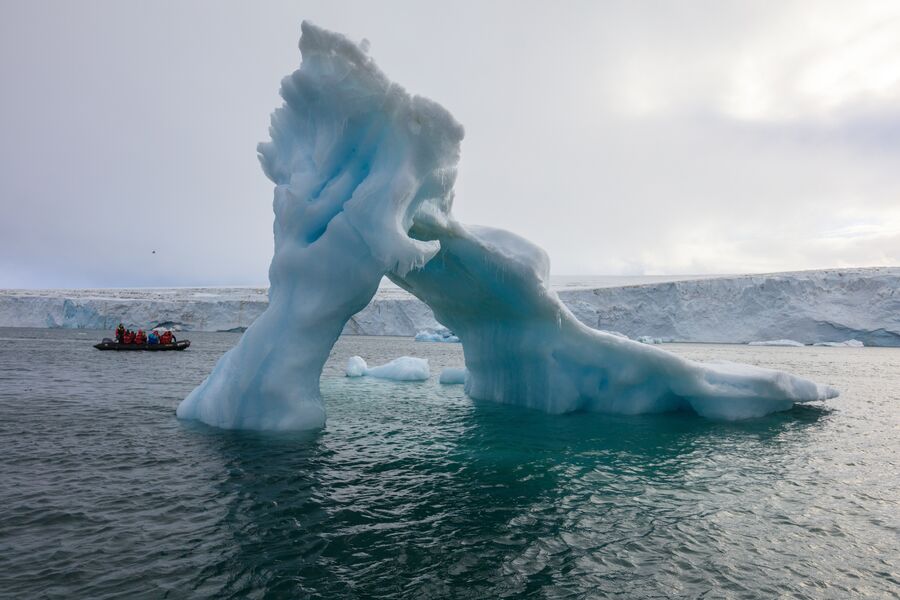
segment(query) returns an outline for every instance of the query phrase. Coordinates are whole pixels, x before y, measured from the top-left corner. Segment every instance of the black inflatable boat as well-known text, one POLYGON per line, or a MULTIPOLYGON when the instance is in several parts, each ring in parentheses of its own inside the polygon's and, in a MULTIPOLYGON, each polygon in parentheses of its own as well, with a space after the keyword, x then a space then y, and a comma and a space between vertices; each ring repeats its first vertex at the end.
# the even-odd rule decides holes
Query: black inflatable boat
POLYGON ((174 343, 166 344, 121 344, 109 338, 106 338, 101 342, 93 346, 99 350, 132 351, 183 351, 191 345, 189 340, 178 341, 174 343))

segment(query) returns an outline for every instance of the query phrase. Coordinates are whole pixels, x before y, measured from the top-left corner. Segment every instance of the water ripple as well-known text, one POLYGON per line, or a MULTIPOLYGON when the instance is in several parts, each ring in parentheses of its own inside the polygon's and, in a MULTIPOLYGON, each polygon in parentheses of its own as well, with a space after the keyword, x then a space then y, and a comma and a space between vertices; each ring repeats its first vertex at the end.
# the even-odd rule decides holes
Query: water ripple
POLYGON ((459 346, 383 338, 342 338, 326 368, 323 390, 329 406, 329 425, 323 432, 273 435, 221 431, 175 420, 174 408, 238 337, 230 334, 193 334, 190 352, 152 355, 97 353, 84 332, 0 329, 0 597, 428 598, 759 597, 896 597, 900 582, 898 486, 900 353, 887 349, 819 349, 682 346, 675 349, 693 358, 735 360, 773 367, 790 363, 792 370, 840 387, 844 394, 827 407, 811 406, 740 424, 716 423, 685 414, 635 417, 576 414, 556 417, 464 398, 460 387, 349 380, 340 376, 347 357, 356 353, 375 363, 403 354, 426 356, 435 371, 462 363, 459 346))

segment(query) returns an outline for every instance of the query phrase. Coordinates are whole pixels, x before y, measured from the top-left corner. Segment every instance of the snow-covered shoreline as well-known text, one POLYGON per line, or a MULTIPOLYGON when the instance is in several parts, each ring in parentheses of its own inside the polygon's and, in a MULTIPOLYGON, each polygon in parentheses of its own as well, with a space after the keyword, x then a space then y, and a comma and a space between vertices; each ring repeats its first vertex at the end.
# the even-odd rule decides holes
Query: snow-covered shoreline
MULTIPOLYGON (((581 278, 576 284, 568 277, 553 282, 553 288, 578 319, 591 327, 622 332, 632 338, 648 336, 669 341, 743 343, 787 338, 805 344, 859 340, 870 346, 900 346, 900 267, 886 268, 844 269, 706 278, 658 278, 653 282, 615 286, 617 281, 642 281, 636 278, 581 278)), ((0 290, 0 327, 30 327, 112 329, 120 320, 131 326, 170 325, 186 330, 227 331, 245 329, 267 307, 267 291, 263 287, 42 290, 0 290)), ((347 323, 344 334, 414 336, 418 331, 440 328, 427 306, 397 287, 382 287, 370 304, 347 323)))

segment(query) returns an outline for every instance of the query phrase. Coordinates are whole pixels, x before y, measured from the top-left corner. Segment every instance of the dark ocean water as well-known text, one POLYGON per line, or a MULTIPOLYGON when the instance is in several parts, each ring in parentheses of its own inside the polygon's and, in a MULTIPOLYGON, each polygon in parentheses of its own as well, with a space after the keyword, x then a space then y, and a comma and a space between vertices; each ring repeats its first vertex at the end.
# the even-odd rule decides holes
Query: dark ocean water
POLYGON ((466 399, 460 386, 441 386, 435 381, 441 367, 462 365, 460 345, 416 343, 399 338, 347 338, 340 340, 322 381, 330 418, 324 432, 280 435, 221 431, 175 419, 174 408, 239 336, 235 334, 189 334, 194 345, 184 353, 100 353, 89 346, 101 332, 0 329, 0 596, 7 598, 498 598, 688 597, 801 598, 898 597, 900 582, 900 350, 672 345, 668 348, 695 358, 735 360, 788 369, 840 387, 839 399, 747 422, 719 423, 684 414, 630 417, 583 414, 556 416, 466 399), (431 359, 432 381, 406 384, 342 378, 344 364, 351 354, 361 354, 372 366, 407 353, 431 359))

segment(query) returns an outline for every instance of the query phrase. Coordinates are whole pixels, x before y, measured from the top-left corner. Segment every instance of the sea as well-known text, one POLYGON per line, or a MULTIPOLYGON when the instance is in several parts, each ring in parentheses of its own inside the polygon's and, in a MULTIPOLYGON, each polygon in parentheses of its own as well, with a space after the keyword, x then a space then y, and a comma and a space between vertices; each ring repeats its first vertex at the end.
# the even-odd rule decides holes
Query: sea
POLYGON ((687 413, 629 416, 580 413, 554 416, 527 409, 468 399, 459 385, 442 386, 436 379, 442 367, 463 365, 462 346, 388 337, 341 337, 321 377, 329 421, 323 431, 287 434, 226 431, 176 419, 175 408, 240 336, 232 333, 181 333, 193 343, 185 353, 101 353, 91 345, 111 332, 51 329, 0 329, 0 597, 5 598, 743 598, 897 598, 900 591, 900 348, 751 347, 738 345, 668 344, 664 348, 696 360, 727 360, 785 369, 840 388, 841 397, 749 421, 719 423, 687 413), (429 359, 433 377, 424 383, 404 383, 344 377, 344 365, 355 354, 374 366, 405 354, 429 359))

